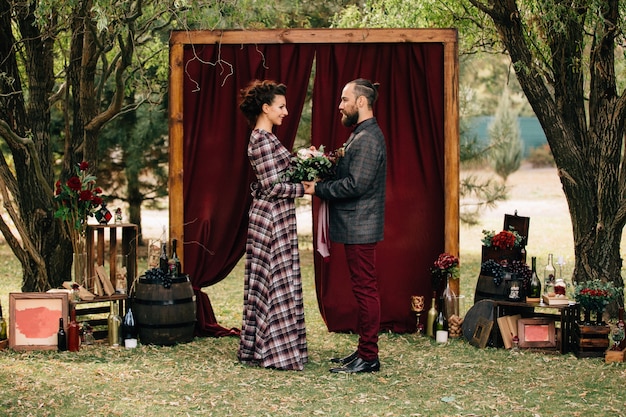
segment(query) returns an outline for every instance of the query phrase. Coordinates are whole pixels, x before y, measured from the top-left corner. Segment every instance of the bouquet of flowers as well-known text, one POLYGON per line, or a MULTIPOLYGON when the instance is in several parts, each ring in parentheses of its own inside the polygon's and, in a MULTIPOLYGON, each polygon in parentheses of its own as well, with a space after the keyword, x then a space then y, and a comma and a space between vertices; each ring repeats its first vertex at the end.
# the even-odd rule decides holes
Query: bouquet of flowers
POLYGON ((433 274, 442 277, 450 274, 452 278, 459 278, 460 274, 459 264, 459 260, 456 256, 446 253, 441 253, 438 257, 434 263, 434 267, 431 271, 433 274))
POLYGON ((55 185, 55 200, 58 206, 53 216, 62 220, 66 223, 67 227, 73 247, 74 253, 83 253, 85 249, 84 245, 85 243, 83 238, 85 234, 87 223, 87 216, 94 216, 94 214, 103 204, 102 195, 102 189, 96 186, 96 177, 88 173, 89 164, 85 160, 76 166, 76 172, 63 184, 59 179, 55 185))
POLYGON ((584 310, 589 311, 603 312, 608 304, 618 296, 618 289, 614 286, 612 282, 606 282, 599 279, 595 279, 575 284, 574 289, 574 294, 575 300, 584 310))
POLYGON ((329 178, 333 176, 335 172, 335 165, 338 159, 343 156, 343 147, 337 150, 326 154, 323 144, 318 150, 314 145, 307 148, 301 148, 292 155, 291 165, 284 175, 284 180, 295 183, 305 181, 321 180, 329 178))
POLYGON ((504 230, 496 234, 495 231, 482 230, 483 236, 481 240, 482 244, 487 247, 495 247, 499 249, 512 249, 521 245, 523 238, 519 233, 512 228, 509 230, 504 230))

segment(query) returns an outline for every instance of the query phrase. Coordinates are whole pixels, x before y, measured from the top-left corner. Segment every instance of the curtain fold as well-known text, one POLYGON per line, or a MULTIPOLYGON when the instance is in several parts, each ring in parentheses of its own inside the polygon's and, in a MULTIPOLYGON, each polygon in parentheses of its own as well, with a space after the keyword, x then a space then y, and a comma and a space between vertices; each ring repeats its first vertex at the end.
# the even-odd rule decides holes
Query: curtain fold
POLYGON ((287 105, 290 114, 275 133, 288 149, 292 148, 305 98, 314 56, 314 48, 304 45, 186 45, 184 55, 185 64, 183 126, 184 134, 183 179, 185 272, 189 274, 196 294, 197 317, 196 336, 236 335, 239 329, 225 329, 217 323, 209 298, 201 289, 219 282, 229 274, 244 253, 247 228, 247 213, 251 200, 249 185, 254 178, 247 156, 247 145, 250 132, 238 107, 239 91, 254 79, 271 79, 287 85, 287 105))
MULTIPOLYGON (((410 308, 410 295, 424 295, 429 298, 432 290, 430 271, 433 262, 444 247, 444 209, 443 68, 443 44, 407 44, 394 45, 384 44, 337 44, 319 45, 317 49, 312 122, 312 145, 324 145, 329 149, 340 148, 351 132, 341 124, 338 107, 341 90, 346 83, 356 78, 366 78, 381 84, 374 113, 386 138, 388 155, 388 163, 385 236, 378 246, 378 267, 381 299, 381 329, 401 333, 415 331, 416 319, 410 308)), ((315 275, 318 304, 329 331, 357 331, 357 305, 352 293, 342 245, 332 243, 330 260, 326 262, 315 252, 315 275)), ((314 199, 313 213, 314 227, 317 227, 319 199, 314 199)))

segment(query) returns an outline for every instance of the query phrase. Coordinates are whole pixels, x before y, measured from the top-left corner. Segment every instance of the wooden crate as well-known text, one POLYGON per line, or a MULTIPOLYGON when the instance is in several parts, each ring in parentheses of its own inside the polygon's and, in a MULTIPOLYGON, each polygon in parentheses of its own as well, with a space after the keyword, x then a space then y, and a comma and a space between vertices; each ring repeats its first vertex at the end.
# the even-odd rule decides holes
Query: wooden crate
POLYGON ((87 269, 89 282, 86 289, 98 296, 106 296, 101 288, 99 289, 95 282, 96 278, 96 265, 106 267, 109 271, 109 277, 114 289, 116 286, 116 255, 127 255, 127 287, 126 294, 129 294, 132 285, 137 275, 137 244, 138 226, 133 224, 101 224, 97 225, 88 225, 86 232, 87 254, 87 269), (121 245, 118 244, 119 234, 121 231, 121 245), (108 230, 108 236, 104 233, 108 230))
POLYGON ((624 360, 626 352, 626 348, 622 350, 607 350, 605 354, 605 361, 606 363, 617 362, 624 362, 624 360))
POLYGON ((107 319, 111 309, 111 305, 116 301, 118 304, 118 316, 123 317, 126 311, 126 303, 128 298, 126 294, 117 294, 110 296, 99 296, 91 300, 84 300, 77 302, 72 302, 72 307, 76 309, 76 319, 78 323, 88 322, 92 327, 95 340, 102 340, 108 338, 108 321, 107 319))
POLYGON ((573 350, 577 357, 581 358, 586 357, 604 357, 609 345, 609 340, 610 326, 587 326, 576 323, 573 327, 573 350))

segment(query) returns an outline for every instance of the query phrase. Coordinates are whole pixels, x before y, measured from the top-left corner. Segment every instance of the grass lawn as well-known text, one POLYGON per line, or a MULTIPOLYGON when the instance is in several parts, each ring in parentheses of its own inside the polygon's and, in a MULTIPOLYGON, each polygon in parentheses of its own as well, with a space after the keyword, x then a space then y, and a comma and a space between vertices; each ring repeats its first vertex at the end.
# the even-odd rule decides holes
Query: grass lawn
MULTIPOLYGON (((572 354, 561 355, 523 351, 518 353, 494 348, 478 349, 463 340, 452 340, 444 346, 412 334, 382 333, 380 340, 381 371, 375 374, 353 375, 330 375, 328 357, 350 352, 356 344, 356 335, 329 333, 320 317, 315 296, 311 250, 301 251, 310 362, 302 373, 244 367, 236 361, 238 338, 204 338, 173 347, 142 346, 129 350, 99 345, 83 347, 78 353, 48 351, 16 352, 9 350, 0 351, 0 416, 378 416, 625 416, 624 389, 626 382, 626 365, 619 363, 605 364, 602 358, 578 359, 572 354)), ((539 173, 515 173, 509 180, 514 187, 510 199, 484 215, 480 226, 461 228, 461 290, 466 296, 465 311, 470 307, 480 264, 480 238, 482 229, 502 230, 503 213, 512 213, 517 209, 520 215, 531 217, 528 256, 538 256, 538 267, 542 269, 549 251, 565 259, 565 276, 572 262, 571 225, 558 188, 535 192, 537 187, 515 188, 520 184, 554 186, 554 171, 539 173), (529 179, 531 175, 541 175, 535 184, 529 179)), ((219 322, 226 327, 240 327, 243 272, 240 264, 226 280, 207 289, 219 322)), ((19 291, 21 270, 6 247, 0 245, 0 297, 6 317, 8 310, 8 292, 19 291)))

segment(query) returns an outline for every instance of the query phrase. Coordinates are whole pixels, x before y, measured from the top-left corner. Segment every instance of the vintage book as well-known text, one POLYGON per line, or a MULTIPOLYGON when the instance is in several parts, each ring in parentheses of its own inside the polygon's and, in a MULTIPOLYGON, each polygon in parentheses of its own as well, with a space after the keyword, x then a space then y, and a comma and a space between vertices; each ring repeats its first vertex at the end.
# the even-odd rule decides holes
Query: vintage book
POLYGON ((521 320, 521 314, 515 314, 517 315, 504 316, 506 317, 513 336, 518 336, 518 322, 520 318, 521 320))
POLYGON ((568 305, 570 300, 566 297, 551 297, 545 294, 542 297, 545 304, 552 305, 568 305))
POLYGON ((101 265, 96 265, 95 268, 96 273, 101 282, 104 289, 106 295, 109 296, 113 295, 115 292, 114 288, 109 278, 107 277, 106 272, 103 266, 101 265))
MULTIPOLYGON (((81 300, 85 300, 89 301, 94 299, 95 295, 90 292, 81 285, 79 285, 79 293, 81 300)), ((67 291, 68 289, 68 295, 72 288, 73 284, 75 284, 74 282, 70 281, 64 281, 62 285, 67 291)))
POLYGON ((506 349, 510 349, 512 346, 512 339, 513 335, 509 326, 509 323, 506 316, 502 316, 497 318, 498 327, 500 331, 504 346, 506 349))
POLYGON ((520 313, 516 315, 508 316, 502 316, 497 319, 498 327, 500 331, 503 342, 506 349, 510 349, 512 346, 512 340, 514 336, 518 336, 517 323, 521 317, 520 313))

